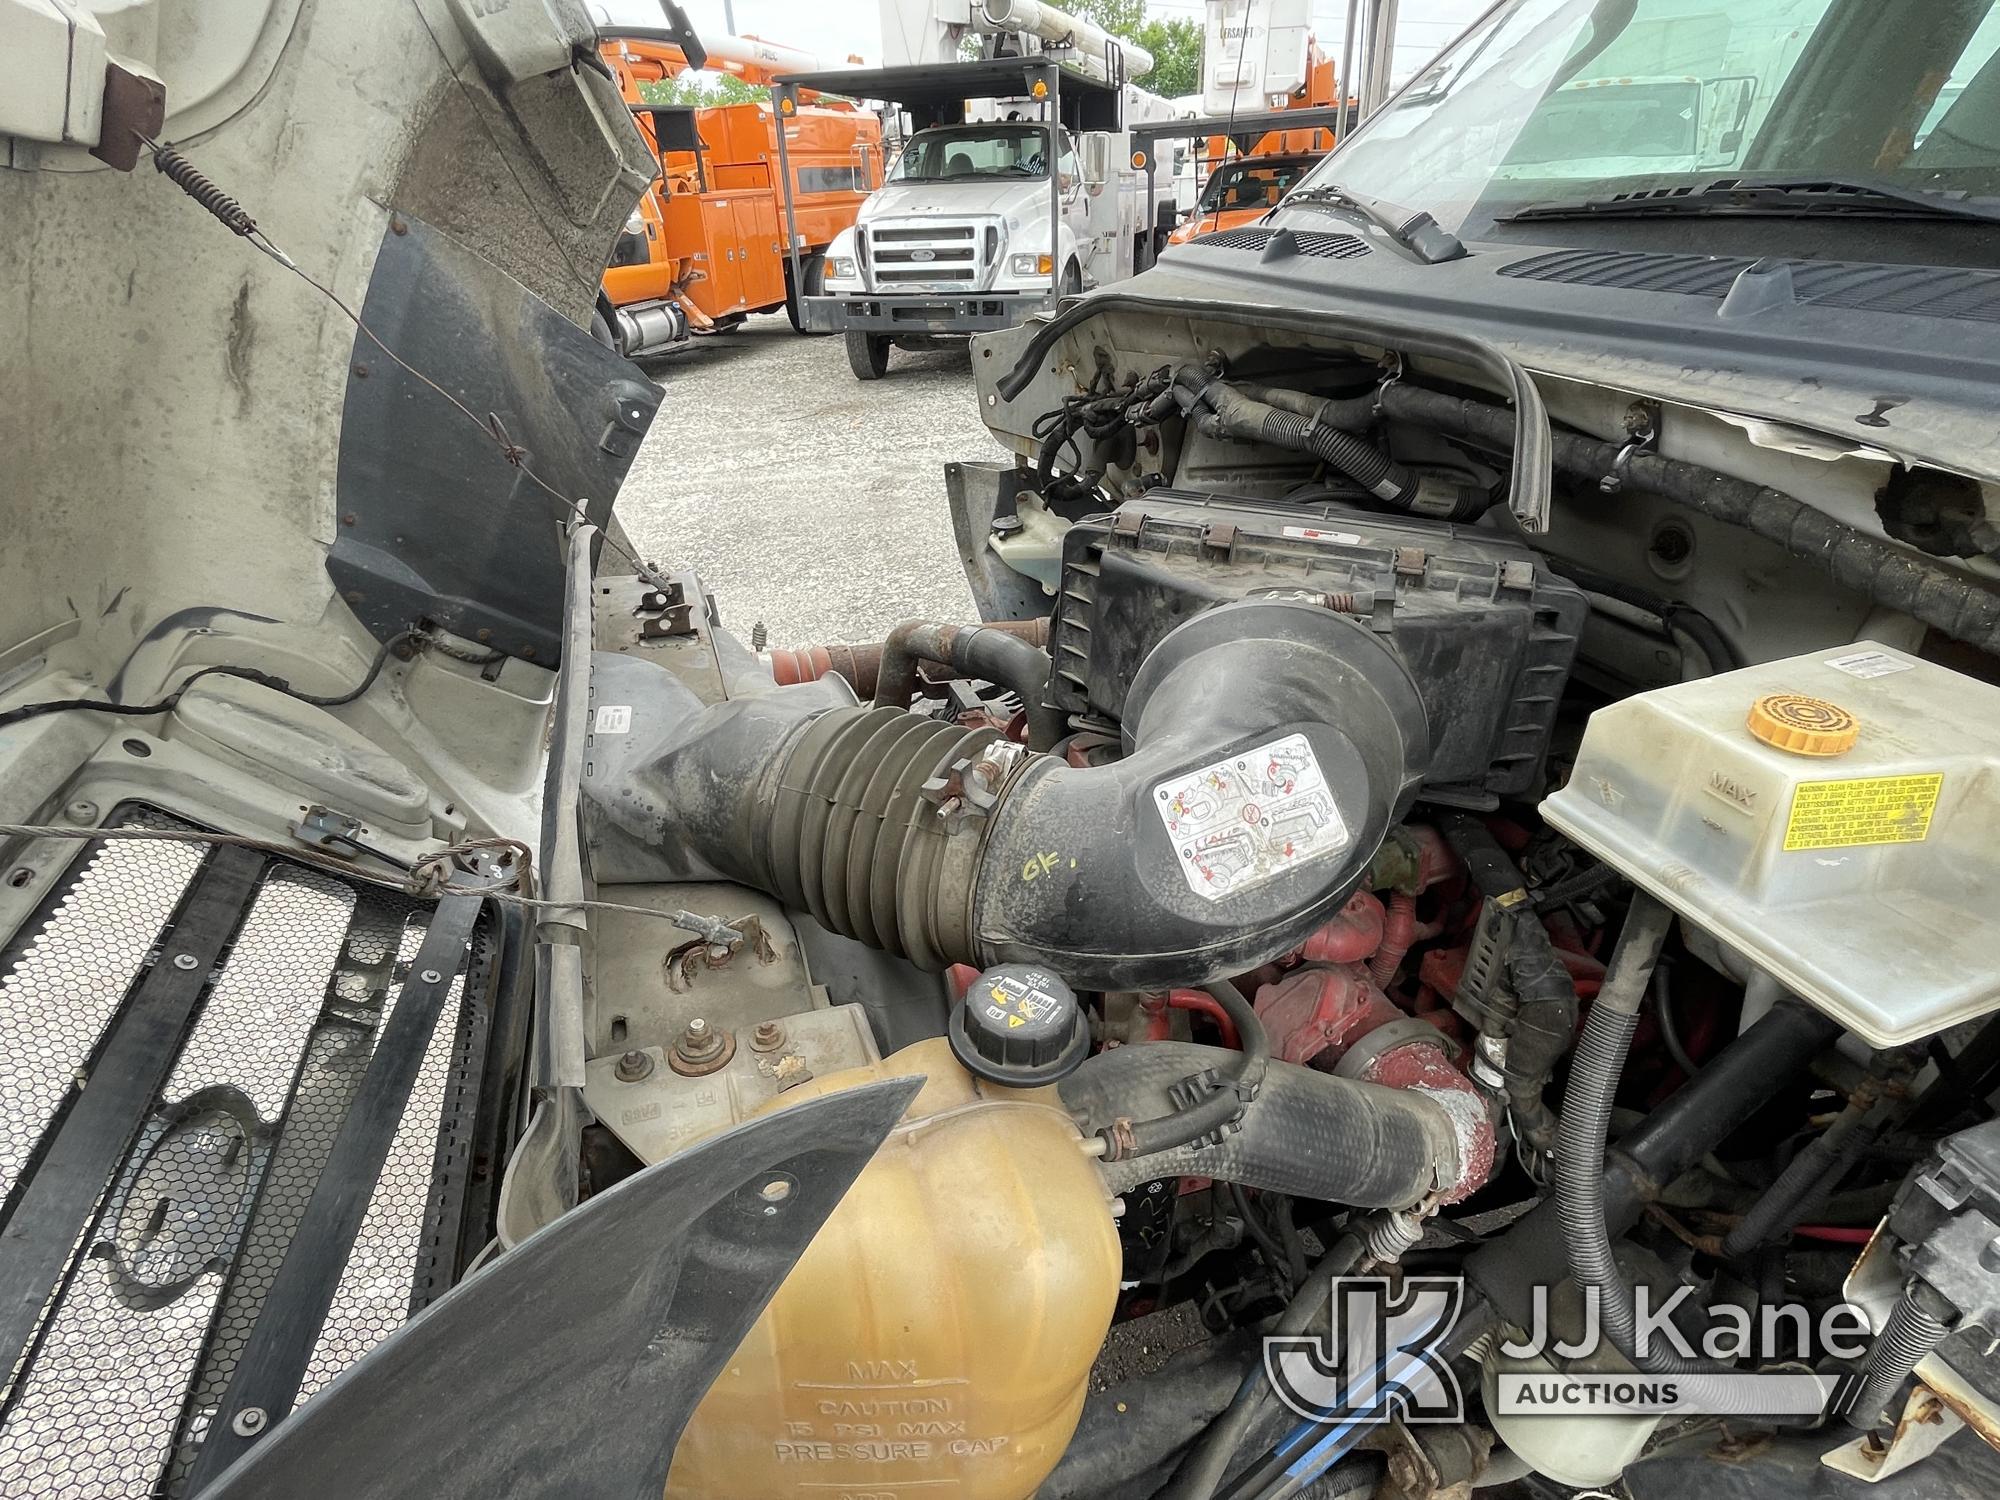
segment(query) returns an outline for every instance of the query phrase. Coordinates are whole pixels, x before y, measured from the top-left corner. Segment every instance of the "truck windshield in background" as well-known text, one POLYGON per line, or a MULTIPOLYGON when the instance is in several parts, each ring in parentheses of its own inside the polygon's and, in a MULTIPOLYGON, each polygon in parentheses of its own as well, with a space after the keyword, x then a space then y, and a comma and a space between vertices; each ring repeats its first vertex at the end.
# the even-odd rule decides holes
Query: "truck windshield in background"
POLYGON ((1742 202, 1631 203, 1631 195, 1711 187, 1720 179, 1794 189, 1806 182, 1880 190, 1869 212, 1896 213, 1895 196, 1919 214, 2000 212, 2000 3, 1886 4, 1876 0, 1516 0, 1491 12, 1428 66, 1301 186, 1330 186, 1428 211, 1455 234, 1478 236, 1517 213, 1554 210, 1741 212, 1742 202))
POLYGON ((1048 127, 1032 123, 1001 123, 927 130, 912 137, 888 178, 893 182, 929 182, 968 178, 1022 180, 1047 176, 1048 127))
POLYGON ((1197 207, 1200 214, 1267 208, 1275 205, 1307 172, 1319 159, 1310 157, 1251 160, 1224 164, 1214 171, 1203 190, 1197 207))

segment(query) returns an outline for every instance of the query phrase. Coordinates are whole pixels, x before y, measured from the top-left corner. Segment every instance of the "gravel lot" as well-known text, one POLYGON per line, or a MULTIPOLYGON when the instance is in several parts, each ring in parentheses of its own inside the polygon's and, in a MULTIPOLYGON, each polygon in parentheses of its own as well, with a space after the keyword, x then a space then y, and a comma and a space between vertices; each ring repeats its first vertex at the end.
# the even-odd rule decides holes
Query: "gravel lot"
POLYGON ((977 617, 960 571, 944 496, 943 463, 999 453, 977 416, 966 350, 962 346, 919 354, 895 351, 888 379, 866 385, 851 375, 839 337, 800 338, 782 315, 754 318, 734 334, 705 339, 648 367, 667 393, 658 418, 620 493, 616 512, 642 552, 664 563, 692 565, 718 598, 726 625, 744 635, 761 618, 774 645, 879 639, 894 623, 915 616, 967 621, 977 617))

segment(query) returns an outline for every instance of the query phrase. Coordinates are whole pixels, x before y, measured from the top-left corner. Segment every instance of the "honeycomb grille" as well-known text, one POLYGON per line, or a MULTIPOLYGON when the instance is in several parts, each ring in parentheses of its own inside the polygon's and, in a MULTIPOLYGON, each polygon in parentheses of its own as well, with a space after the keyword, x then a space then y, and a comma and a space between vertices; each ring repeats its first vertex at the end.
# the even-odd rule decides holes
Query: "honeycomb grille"
MULTIPOLYGON (((299 1405, 407 1320, 432 1180, 432 1171, 462 998, 463 978, 453 979, 406 1107, 298 1392, 299 1405)), ((404 934, 398 961, 398 981, 388 1007, 400 1001, 401 985, 426 931, 414 918, 404 934)))
MULTIPOLYGON (((164 1086, 89 1225, 78 1225, 78 1259, 47 1314, 34 1354, 15 1374, 0 1434, 0 1496, 25 1500, 140 1500, 183 1494, 207 1422, 224 1397, 424 934, 429 909, 404 897, 349 886, 318 872, 274 862, 256 890, 164 1086)), ((164 937, 208 850, 204 845, 111 840, 92 848, 72 869, 60 893, 0 970, 0 1071, 0 1140, 0 1166, 10 1190, 33 1166, 40 1140, 164 937)), ((463 976, 455 979, 315 1350, 300 1401, 406 1320, 434 1193, 433 1170, 465 1004, 463 976)))
MULTIPOLYGON (((81 1076, 104 1029, 146 967, 161 934, 201 864, 207 846, 167 842, 114 840, 95 845, 73 871, 66 892, 42 920, 39 930, 0 964, 0 1201, 10 1197, 50 1123, 81 1076)), ((156 816, 129 820, 141 826, 178 826, 156 816)))

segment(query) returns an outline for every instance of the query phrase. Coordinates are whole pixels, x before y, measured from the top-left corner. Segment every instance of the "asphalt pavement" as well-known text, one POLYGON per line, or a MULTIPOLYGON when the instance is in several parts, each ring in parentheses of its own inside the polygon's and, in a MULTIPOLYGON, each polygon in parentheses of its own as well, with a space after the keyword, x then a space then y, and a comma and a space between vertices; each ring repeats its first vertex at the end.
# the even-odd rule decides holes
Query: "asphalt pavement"
POLYGON ((978 418, 965 346, 920 353, 894 351, 887 379, 865 384, 851 374, 841 338, 800 338, 782 315, 752 318, 737 332, 693 341, 691 348, 646 364, 666 393, 660 412, 617 500, 617 514, 643 555, 670 566, 691 565, 718 598, 724 623, 747 638, 755 621, 765 622, 772 645, 875 640, 904 618, 976 619, 958 562, 944 495, 943 464, 1001 453, 978 418))

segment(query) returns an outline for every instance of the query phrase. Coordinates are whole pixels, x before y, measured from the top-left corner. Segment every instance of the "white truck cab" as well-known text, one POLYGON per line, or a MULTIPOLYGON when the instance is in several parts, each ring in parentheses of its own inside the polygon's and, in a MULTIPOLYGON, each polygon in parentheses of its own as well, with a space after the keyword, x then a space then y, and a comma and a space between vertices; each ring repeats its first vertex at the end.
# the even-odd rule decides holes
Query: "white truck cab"
POLYGON ((1049 209, 1049 132, 1045 125, 1019 121, 995 121, 936 127, 913 135, 883 184, 862 206, 855 225, 837 235, 828 255, 825 288, 830 294, 995 291, 1040 295, 1048 290, 1052 273, 1065 294, 1081 290, 1090 234, 1082 171, 1071 132, 1059 128, 1055 165, 1061 213, 1052 225, 1049 209))
MULTIPOLYGON (((1173 227, 1180 202, 1150 194, 1133 157, 1131 127, 1174 118, 1175 106, 1127 82, 1153 65, 1149 55, 1048 6, 1025 7, 988 0, 955 21, 926 6, 937 34, 907 46, 895 64, 878 69, 793 75, 779 81, 778 108, 810 89, 868 98, 894 106, 913 131, 884 184, 863 204, 854 227, 837 237, 827 252, 824 286, 803 301, 802 320, 809 330, 846 334, 851 365, 860 379, 886 374, 889 350, 1010 327, 1078 292, 1131 276, 1173 227), (983 55, 968 59, 961 50, 972 43, 983 55)), ((913 29, 885 13, 884 38, 905 38, 913 29)))

